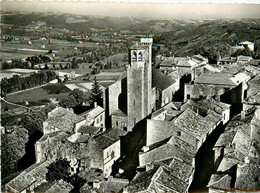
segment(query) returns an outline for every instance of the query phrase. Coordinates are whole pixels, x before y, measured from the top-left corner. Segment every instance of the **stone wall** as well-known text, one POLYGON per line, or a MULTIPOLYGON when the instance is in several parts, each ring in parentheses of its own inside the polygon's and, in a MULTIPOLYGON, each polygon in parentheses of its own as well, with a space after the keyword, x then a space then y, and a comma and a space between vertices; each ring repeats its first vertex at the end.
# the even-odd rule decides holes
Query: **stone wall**
POLYGON ((119 95, 120 95, 122 91, 121 90, 121 80, 118 81, 108 87, 108 106, 109 110, 108 115, 109 116, 115 111, 119 109, 118 105, 118 101, 119 95))
POLYGON ((148 146, 172 136, 177 136, 184 141, 185 141, 196 146, 197 142, 196 143, 196 138, 190 135, 184 131, 176 127, 173 122, 164 121, 154 120, 149 120, 148 118, 147 123, 147 131, 146 146, 148 146), (180 136, 178 135, 181 134, 180 136))

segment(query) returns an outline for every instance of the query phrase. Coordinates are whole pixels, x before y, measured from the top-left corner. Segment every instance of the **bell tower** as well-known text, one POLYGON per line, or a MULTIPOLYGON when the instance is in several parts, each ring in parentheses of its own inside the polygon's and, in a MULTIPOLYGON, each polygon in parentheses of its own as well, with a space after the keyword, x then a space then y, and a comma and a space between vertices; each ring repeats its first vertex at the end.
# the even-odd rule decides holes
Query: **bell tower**
POLYGON ((135 124, 144 118, 151 113, 152 109, 151 102, 149 98, 152 88, 152 58, 151 54, 152 50, 152 38, 142 38, 140 42, 132 46, 129 51, 129 63, 127 71, 127 97, 128 113, 127 111, 128 119, 128 130, 131 130, 135 124))

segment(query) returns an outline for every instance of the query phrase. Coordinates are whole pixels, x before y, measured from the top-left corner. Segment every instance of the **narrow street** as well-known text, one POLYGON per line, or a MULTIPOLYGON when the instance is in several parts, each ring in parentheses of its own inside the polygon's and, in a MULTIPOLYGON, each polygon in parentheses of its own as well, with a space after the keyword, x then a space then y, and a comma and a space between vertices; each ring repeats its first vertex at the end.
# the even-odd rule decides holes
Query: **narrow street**
POLYGON ((146 118, 145 118, 136 125, 133 129, 133 131, 128 133, 122 140, 121 147, 121 151, 122 149, 121 155, 123 155, 114 165, 113 172, 114 176, 117 173, 119 168, 124 169, 124 173, 120 176, 123 178, 129 179, 130 181, 134 177, 136 173, 136 169, 139 164, 139 162, 138 155, 141 150, 141 148, 145 145, 146 141, 146 118))
POLYGON ((219 137, 224 130, 227 125, 228 124, 224 125, 220 124, 208 137, 206 141, 203 144, 196 155, 195 160, 195 168, 194 179, 190 187, 189 191, 192 192, 208 192, 207 187, 206 187, 210 179, 211 175, 214 171, 214 153, 213 148, 219 137))

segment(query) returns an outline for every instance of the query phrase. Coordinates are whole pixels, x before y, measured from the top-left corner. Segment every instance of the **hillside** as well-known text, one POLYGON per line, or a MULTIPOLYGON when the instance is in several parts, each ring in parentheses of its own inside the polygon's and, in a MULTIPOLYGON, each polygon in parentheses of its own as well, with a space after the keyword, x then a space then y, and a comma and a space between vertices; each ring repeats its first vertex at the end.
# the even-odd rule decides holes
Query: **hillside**
MULTIPOLYGON (((65 14, 45 13, 16 13, 8 14, 4 13, 1 18, 2 26, 1 25, 2 34, 38 36, 43 34, 48 35, 54 33, 52 29, 56 29, 56 33, 74 33, 77 35, 87 35, 89 34, 103 32, 128 32, 128 34, 154 34, 154 45, 162 44, 166 49, 171 51, 180 56, 191 55, 201 47, 221 43, 227 43, 233 46, 241 41, 248 40, 259 44, 260 34, 260 19, 250 19, 208 20, 159 20, 143 18, 117 17, 82 16, 80 15, 65 14), (42 26, 41 31, 28 30, 28 28, 32 28, 38 25, 42 26)), ((124 36, 120 36, 117 38, 124 38, 124 36)))

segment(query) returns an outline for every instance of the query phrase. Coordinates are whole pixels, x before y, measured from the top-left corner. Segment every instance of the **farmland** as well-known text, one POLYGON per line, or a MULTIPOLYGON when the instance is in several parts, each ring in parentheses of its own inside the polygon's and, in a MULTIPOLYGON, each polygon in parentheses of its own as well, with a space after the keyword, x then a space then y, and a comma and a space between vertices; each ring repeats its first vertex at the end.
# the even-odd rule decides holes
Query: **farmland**
POLYGON ((60 85, 62 86, 56 85, 46 85, 46 86, 30 89, 29 89, 22 91, 16 93, 8 94, 5 99, 8 101, 15 103, 21 104, 25 104, 25 100, 29 102, 29 105, 35 104, 40 105, 38 104, 43 104, 49 101, 49 99, 55 98, 60 99, 67 97, 70 90, 65 87, 66 86, 60 85), (59 93, 57 93, 57 90, 59 90, 59 93))

